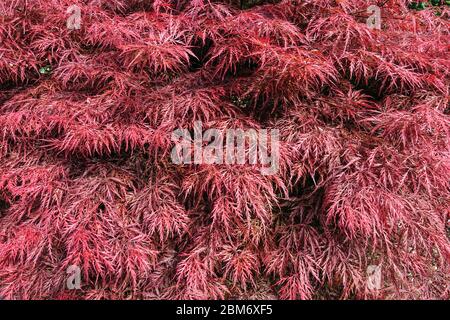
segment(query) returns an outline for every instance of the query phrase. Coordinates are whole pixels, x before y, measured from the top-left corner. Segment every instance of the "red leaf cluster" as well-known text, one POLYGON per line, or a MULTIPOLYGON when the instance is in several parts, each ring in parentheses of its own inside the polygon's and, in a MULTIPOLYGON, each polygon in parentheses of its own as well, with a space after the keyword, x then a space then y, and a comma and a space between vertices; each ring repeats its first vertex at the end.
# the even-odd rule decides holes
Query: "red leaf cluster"
POLYGON ((5 299, 252 299, 403 298, 416 299, 449 298, 450 250, 450 110, 449 106, 450 34, 448 6, 432 7, 422 11, 408 10, 406 1, 332 0, 279 1, 151 0, 1 0, 0 5, 0 296, 5 299), (276 175, 264 175, 252 165, 173 164, 171 132, 178 128, 192 129, 196 120, 211 128, 269 128, 281 130, 280 169, 276 175), (72 290, 66 286, 68 267, 75 265, 81 269, 81 289, 72 290), (381 30, 368 28, 368 6, 381 6, 381 30), (67 29, 68 7, 75 5, 81 10, 81 28, 67 29), (368 267, 380 266, 382 283, 376 290, 368 284, 368 267))

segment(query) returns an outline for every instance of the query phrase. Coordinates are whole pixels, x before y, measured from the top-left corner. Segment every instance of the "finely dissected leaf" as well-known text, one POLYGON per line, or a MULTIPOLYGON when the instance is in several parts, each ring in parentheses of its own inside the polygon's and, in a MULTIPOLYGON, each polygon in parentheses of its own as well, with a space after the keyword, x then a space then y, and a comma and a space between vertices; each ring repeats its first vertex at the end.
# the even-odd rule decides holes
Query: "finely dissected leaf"
POLYGON ((450 209, 449 6, 432 0, 432 6, 410 6, 409 1, 253 0, 110 0, 82 1, 62 0, 1 0, 0 9, 0 299, 339 299, 449 299, 450 209), (205 129, 280 130, 279 170, 272 175, 263 175, 258 164, 175 164, 171 159, 173 130, 184 129, 191 133, 199 120, 205 129), (81 289, 67 288, 67 269, 76 265, 81 273, 81 289), (380 5, 381 29, 370 29, 368 6, 380 5), (75 5, 81 10, 81 25, 68 29, 69 7, 75 5), (381 270, 381 286, 376 289, 370 287, 368 270, 375 266, 381 270))

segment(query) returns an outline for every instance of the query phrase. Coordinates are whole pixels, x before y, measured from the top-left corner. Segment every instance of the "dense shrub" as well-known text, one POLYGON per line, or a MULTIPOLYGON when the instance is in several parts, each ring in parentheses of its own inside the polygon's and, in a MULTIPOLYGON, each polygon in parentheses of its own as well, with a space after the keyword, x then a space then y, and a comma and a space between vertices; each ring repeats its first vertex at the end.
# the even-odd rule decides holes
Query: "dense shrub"
POLYGON ((448 230, 450 195, 449 120, 449 8, 443 1, 421 8, 400 0, 211 1, 203 0, 95 0, 1 0, 0 9, 0 294, 3 298, 44 299, 132 299, 177 298, 196 299, 263 298, 295 299, 328 298, 449 298, 450 247, 448 230), (173 164, 171 133, 178 128, 192 129, 195 121, 214 128, 276 128, 281 132, 280 169, 276 175, 264 175, 253 165, 173 164), (71 291, 66 285, 68 267, 74 265, 81 268, 81 289, 71 291), (381 7, 381 30, 368 28, 368 6, 381 7), (367 284, 369 266, 380 267, 383 286, 375 289, 367 284), (71 26, 74 5, 81 9, 81 28, 71 26))

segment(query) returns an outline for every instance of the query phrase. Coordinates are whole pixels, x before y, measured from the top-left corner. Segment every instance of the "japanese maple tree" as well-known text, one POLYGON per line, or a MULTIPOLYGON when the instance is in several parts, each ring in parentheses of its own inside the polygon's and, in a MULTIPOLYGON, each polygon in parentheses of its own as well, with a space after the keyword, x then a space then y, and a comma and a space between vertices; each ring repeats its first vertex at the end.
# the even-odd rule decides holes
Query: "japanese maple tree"
POLYGON ((449 106, 450 60, 450 9, 444 0, 425 4, 401 0, 284 0, 280 1, 146 0, 0 0, 0 297, 9 299, 449 299, 450 277, 450 110, 449 106), (277 128, 281 135, 279 173, 265 176, 253 165, 176 164, 171 161, 172 132, 178 128, 192 129, 196 120, 211 128, 277 128), (81 288, 73 290, 65 285, 70 265, 81 269, 81 288), (371 28, 369 6, 380 8, 380 28, 371 28), (381 285, 374 289, 368 278, 373 265, 380 269, 381 285), (74 10, 79 9, 80 25, 71 26, 74 10))

